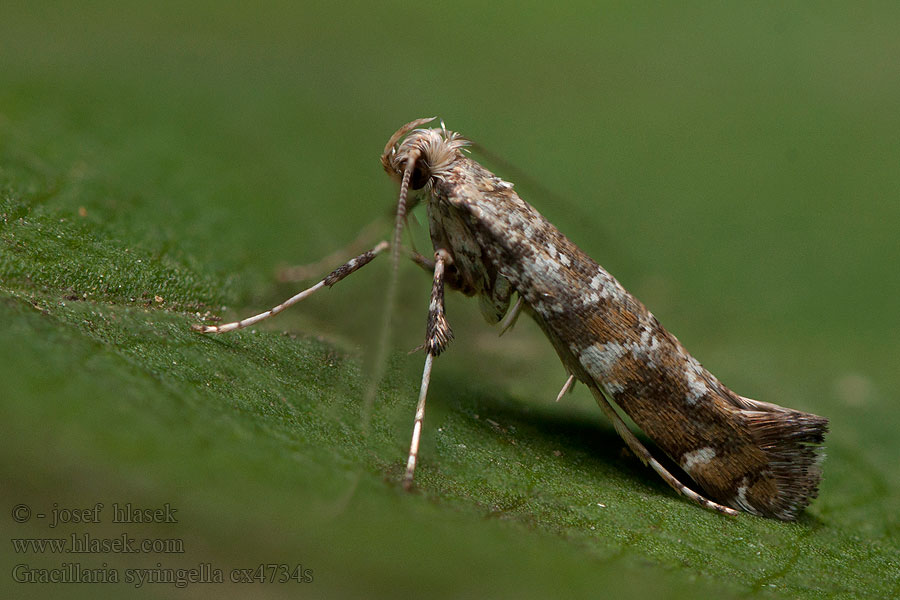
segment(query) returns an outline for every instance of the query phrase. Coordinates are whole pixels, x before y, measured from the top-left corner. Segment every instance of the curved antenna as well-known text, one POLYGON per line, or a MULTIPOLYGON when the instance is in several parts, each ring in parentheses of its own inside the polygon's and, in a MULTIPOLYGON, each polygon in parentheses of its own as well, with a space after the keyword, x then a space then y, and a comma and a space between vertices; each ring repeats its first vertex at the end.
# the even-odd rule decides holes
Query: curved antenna
POLYGON ((409 154, 404 170, 395 214, 395 223, 392 241, 392 280, 396 280, 399 264, 400 247, 402 239, 402 232, 407 216, 407 200, 410 184, 411 177, 416 164, 421 154, 418 149, 412 149, 409 154))
POLYGON ((383 166, 389 173, 393 174, 390 160, 396 150, 395 146, 403 137, 413 130, 436 119, 437 117, 416 119, 404 125, 393 134, 386 144, 381 158, 383 166))
MULTIPOLYGON (((375 357, 374 370, 372 374, 363 399, 362 426, 362 435, 367 437, 377 390, 386 369, 387 356, 390 346, 393 313, 396 300, 399 269, 400 248, 403 228, 407 217, 407 201, 412 173, 421 151, 414 149, 409 155, 404 170, 396 209, 394 230, 391 242, 391 271, 388 282, 380 332, 375 357)), ((421 119, 404 126, 412 128, 428 120, 421 119)))

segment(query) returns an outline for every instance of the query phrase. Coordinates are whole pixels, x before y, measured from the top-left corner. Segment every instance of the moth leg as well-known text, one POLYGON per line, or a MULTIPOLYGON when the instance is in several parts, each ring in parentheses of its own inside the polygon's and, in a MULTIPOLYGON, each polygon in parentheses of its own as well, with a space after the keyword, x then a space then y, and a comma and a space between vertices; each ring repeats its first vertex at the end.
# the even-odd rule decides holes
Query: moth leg
POLYGON ((269 310, 251 317, 238 321, 216 326, 197 324, 191 326, 192 330, 204 333, 221 333, 238 329, 253 325, 258 322, 275 315, 287 308, 311 295, 324 287, 330 287, 350 274, 369 263, 380 253, 389 248, 389 242, 382 241, 370 250, 361 254, 347 262, 333 271, 323 279, 311 287, 299 293, 269 310))
POLYGON ((329 266, 346 259, 346 257, 359 254, 381 236, 385 223, 385 218, 379 218, 366 225, 349 244, 335 251, 317 262, 300 265, 289 266, 279 269, 277 277, 280 282, 296 282, 305 281, 314 277, 325 271, 329 266))
POLYGON ((435 260, 432 295, 429 310, 425 346, 426 358, 416 411, 412 437, 403 485, 406 490, 411 489, 418 456, 419 445, 424 418, 427 393, 430 381, 433 360, 447 347, 453 336, 452 331, 446 318, 444 308, 444 285, 445 263, 450 261, 449 254, 444 250, 437 250, 435 254, 435 260))
POLYGON ((512 309, 506 314, 500 324, 500 330, 498 336, 501 336, 514 326, 521 312, 524 305, 524 298, 520 295, 512 309))
POLYGON ((435 269, 436 262, 432 259, 425 256, 415 251, 410 251, 410 258, 413 262, 424 270, 429 273, 433 273, 435 269))
POLYGON ((678 493, 699 504, 705 508, 711 509, 732 516, 739 514, 739 511, 719 504, 700 495, 687 487, 679 481, 658 462, 627 426, 612 407, 604 392, 596 384, 590 383, 588 385, 601 409, 613 424, 616 431, 630 449, 644 464, 648 464, 661 476, 664 481, 678 493))
MULTIPOLYGON (((431 258, 425 256, 415 251, 408 251, 410 259, 418 266, 427 272, 433 274, 435 267, 435 261, 431 258)), ((444 284, 455 290, 464 291, 463 284, 460 278, 459 273, 455 268, 445 269, 444 278, 444 284)), ((446 265, 452 267, 453 263, 452 258, 448 256, 446 265)))
POLYGON ((573 374, 568 377, 568 378, 564 384, 557 397, 555 402, 559 402, 565 394, 573 388, 575 380, 575 375, 573 374))

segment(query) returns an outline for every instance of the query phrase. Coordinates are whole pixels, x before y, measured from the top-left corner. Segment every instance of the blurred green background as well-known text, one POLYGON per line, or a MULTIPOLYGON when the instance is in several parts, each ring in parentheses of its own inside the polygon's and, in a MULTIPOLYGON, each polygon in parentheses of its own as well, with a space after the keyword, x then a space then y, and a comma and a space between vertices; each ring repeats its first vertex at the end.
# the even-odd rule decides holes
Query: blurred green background
MULTIPOLYGON (((343 597, 693 597, 887 598, 900 596, 900 451, 898 445, 900 243, 900 6, 895 3, 635 6, 628 3, 262 3, 4 2, 0 11, 0 377, 3 581, 6 597, 343 597), (826 415, 832 422, 821 495, 796 524, 710 514, 680 499, 628 454, 583 388, 554 405, 565 372, 534 325, 523 322, 501 339, 481 321, 475 301, 451 295, 448 310, 458 338, 436 364, 415 494, 404 494, 398 485, 411 429, 422 356, 405 353, 420 343, 431 281, 412 265, 403 265, 391 357, 367 428, 361 399, 370 383, 387 260, 375 264, 257 330, 208 339, 187 331, 200 313, 235 318, 269 307, 299 288, 275 281, 279 266, 316 261, 346 244, 369 222, 390 212, 397 192, 377 161, 387 137, 407 120, 433 114, 517 168, 483 160, 647 304, 711 371, 740 394, 826 415), (72 562, 118 569, 211 566, 225 571, 276 562, 313 570, 313 583, 91 585, 14 583, 13 565, 49 568, 72 562), (184 554, 15 554, 10 539, 89 535, 184 539, 184 554), (95 505, 106 505, 103 523, 50 527, 36 518, 17 524, 9 512, 19 503, 38 511, 95 505), (111 503, 177 507, 177 525, 112 524, 111 503)), ((412 234, 427 247, 421 225, 412 234)))

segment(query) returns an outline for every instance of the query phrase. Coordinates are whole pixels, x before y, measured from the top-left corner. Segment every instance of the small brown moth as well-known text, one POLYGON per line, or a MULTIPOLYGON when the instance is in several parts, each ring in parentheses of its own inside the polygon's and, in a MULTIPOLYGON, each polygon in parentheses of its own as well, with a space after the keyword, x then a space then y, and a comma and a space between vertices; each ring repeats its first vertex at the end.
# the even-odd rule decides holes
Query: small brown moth
POLYGON ((444 312, 444 285, 478 298, 485 320, 508 329, 522 311, 534 319, 552 343, 568 374, 561 396, 578 380, 587 386, 628 447, 645 464, 649 464, 673 489, 705 507, 729 514, 742 510, 758 515, 792 521, 816 497, 821 476, 822 445, 828 424, 827 418, 739 396, 716 379, 614 278, 515 193, 512 186, 464 154, 468 141, 444 128, 419 128, 434 119, 418 119, 403 126, 389 139, 381 158, 384 169, 401 184, 392 243, 382 242, 333 271, 320 282, 270 310, 241 321, 218 326, 193 325, 198 332, 224 332, 255 324, 325 287, 330 287, 391 247, 395 273, 410 189, 422 191, 409 205, 425 199, 434 251, 433 261, 413 252, 413 260, 434 274, 425 343, 426 359, 404 483, 412 485, 433 361, 448 345, 453 336, 444 312), (685 486, 651 455, 612 407, 614 402, 714 500, 708 499, 685 486), (519 298, 510 310, 513 293, 519 298))

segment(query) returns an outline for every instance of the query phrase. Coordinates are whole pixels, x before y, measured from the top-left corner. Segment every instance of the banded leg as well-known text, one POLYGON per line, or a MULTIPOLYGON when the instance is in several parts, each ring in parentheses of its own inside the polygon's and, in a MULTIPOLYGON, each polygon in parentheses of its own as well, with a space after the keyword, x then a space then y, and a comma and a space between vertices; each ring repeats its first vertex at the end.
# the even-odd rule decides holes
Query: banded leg
POLYGON ((382 241, 370 250, 359 255, 336 269, 316 284, 290 298, 281 304, 254 316, 238 321, 217 326, 197 324, 191 326, 192 330, 204 333, 222 333, 250 326, 279 313, 287 308, 311 295, 324 287, 331 287, 351 273, 371 262, 378 254, 390 247, 387 241, 382 241))
MULTIPOLYGON (((409 258, 418 266, 427 272, 433 274, 435 267, 435 261, 431 258, 426 257, 415 251, 409 251, 409 258)), ((462 283, 459 278, 459 273, 452 269, 448 270, 445 269, 444 276, 444 285, 456 290, 463 290, 462 283)), ((451 265, 453 261, 448 261, 446 265, 451 265)))
POLYGON ((438 250, 435 254, 435 260, 433 286, 429 311, 425 344, 426 358, 417 406, 411 443, 403 485, 406 490, 411 489, 418 456, 418 452, 425 411, 425 406, 434 358, 440 354, 447 347, 453 336, 452 331, 446 318, 444 308, 444 283, 445 265, 450 259, 449 254, 444 250, 438 250))
POLYGON ((688 488, 678 480, 656 460, 628 427, 612 407, 604 392, 596 384, 588 383, 590 388, 600 408, 613 424, 616 431, 630 449, 645 465, 649 464, 662 478, 672 488, 678 493, 706 508, 714 510, 732 516, 739 514, 737 510, 724 506, 706 498, 688 488))
POLYGON ((330 266, 346 259, 346 257, 358 254, 380 237, 385 224, 385 219, 381 218, 370 223, 361 230, 355 239, 346 246, 337 250, 317 262, 313 263, 283 267, 278 271, 278 280, 282 282, 298 282, 307 280, 317 276, 330 266))

